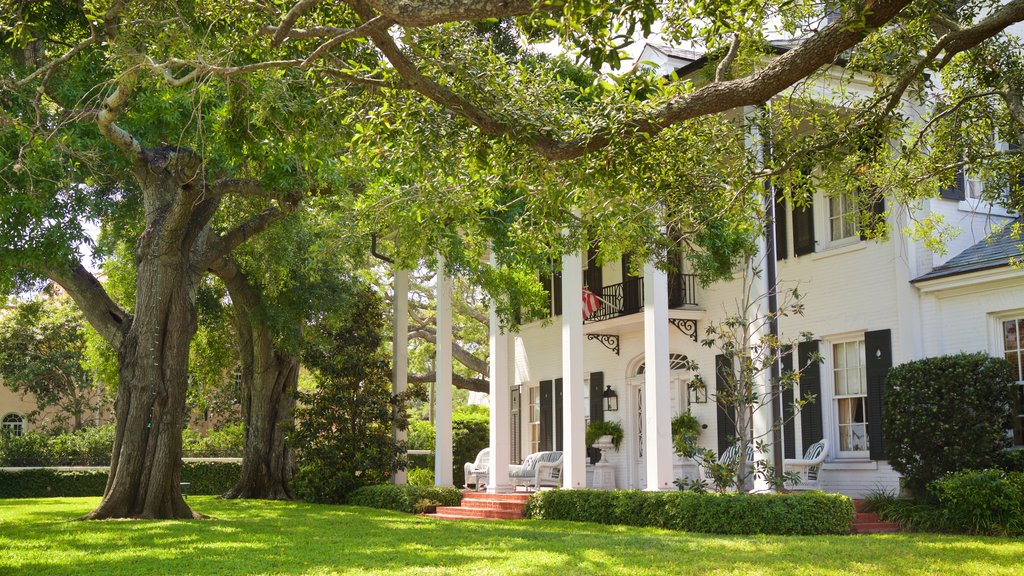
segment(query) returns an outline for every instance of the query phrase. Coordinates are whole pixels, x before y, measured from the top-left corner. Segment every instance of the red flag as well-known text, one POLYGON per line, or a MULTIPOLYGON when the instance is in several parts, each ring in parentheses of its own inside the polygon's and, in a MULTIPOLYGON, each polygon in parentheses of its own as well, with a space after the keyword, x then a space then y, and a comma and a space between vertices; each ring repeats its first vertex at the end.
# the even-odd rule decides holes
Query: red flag
POLYGON ((601 304, 600 298, 597 295, 586 288, 583 288, 582 293, 582 312, 583 320, 587 320, 600 308, 601 304))

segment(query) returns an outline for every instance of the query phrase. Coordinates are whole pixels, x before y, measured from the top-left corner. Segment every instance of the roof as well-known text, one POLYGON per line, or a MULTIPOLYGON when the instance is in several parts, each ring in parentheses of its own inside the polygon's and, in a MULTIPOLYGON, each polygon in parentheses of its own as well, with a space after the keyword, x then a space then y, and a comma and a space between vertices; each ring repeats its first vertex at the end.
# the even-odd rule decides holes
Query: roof
POLYGON ((691 61, 699 59, 703 56, 703 52, 675 47, 666 45, 649 42, 646 44, 653 49, 667 56, 679 59, 689 60, 691 61))
POLYGON ((958 254, 942 265, 923 275, 913 280, 914 283, 1010 265, 1012 259, 1021 257, 1024 250, 1024 239, 1020 234, 1021 226, 1024 226, 1024 217, 1019 217, 987 237, 958 254))

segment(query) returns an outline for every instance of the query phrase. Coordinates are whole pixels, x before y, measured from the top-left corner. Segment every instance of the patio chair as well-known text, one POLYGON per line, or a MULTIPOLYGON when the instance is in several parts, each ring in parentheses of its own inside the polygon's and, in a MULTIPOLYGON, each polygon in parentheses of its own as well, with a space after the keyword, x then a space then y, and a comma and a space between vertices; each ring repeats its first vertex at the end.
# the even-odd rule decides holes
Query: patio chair
POLYGON ((783 463, 785 471, 791 471, 800 475, 800 482, 788 487, 799 490, 809 490, 818 489, 820 485, 820 476, 821 466, 828 456, 829 444, 828 439, 823 439, 808 448, 802 459, 785 459, 783 463))
MULTIPOLYGON (((737 461, 739 450, 739 442, 731 446, 721 454, 717 461, 717 464, 733 466, 737 461)), ((755 460, 754 448, 753 444, 747 444, 747 460, 748 464, 753 464, 755 460)), ((705 470, 705 477, 710 479, 712 476, 710 470, 705 470)))
POLYGON ((562 451, 546 451, 528 455, 521 465, 512 465, 509 469, 510 481, 513 487, 524 486, 528 488, 532 486, 534 490, 538 490, 543 486, 556 487, 560 486, 562 467, 562 451))
POLYGON ((468 462, 464 464, 464 487, 468 489, 471 483, 477 490, 486 486, 490 461, 490 451, 488 447, 479 452, 474 462, 470 463, 468 462))

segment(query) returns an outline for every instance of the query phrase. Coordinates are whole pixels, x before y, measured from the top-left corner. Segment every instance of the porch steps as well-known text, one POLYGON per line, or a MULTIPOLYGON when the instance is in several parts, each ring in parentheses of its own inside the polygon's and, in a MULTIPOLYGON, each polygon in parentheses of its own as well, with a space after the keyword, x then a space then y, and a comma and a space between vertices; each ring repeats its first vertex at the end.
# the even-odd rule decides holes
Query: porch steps
POLYGON ((866 506, 863 500, 854 500, 856 513, 852 528, 852 532, 856 534, 868 534, 895 533, 900 531, 900 526, 896 523, 882 521, 877 513, 865 512, 866 506))
POLYGON ((426 515, 435 518, 456 520, 457 519, 471 520, 494 519, 514 520, 524 518, 525 507, 530 494, 491 494, 468 491, 463 493, 463 498, 460 506, 438 506, 434 514, 426 515))

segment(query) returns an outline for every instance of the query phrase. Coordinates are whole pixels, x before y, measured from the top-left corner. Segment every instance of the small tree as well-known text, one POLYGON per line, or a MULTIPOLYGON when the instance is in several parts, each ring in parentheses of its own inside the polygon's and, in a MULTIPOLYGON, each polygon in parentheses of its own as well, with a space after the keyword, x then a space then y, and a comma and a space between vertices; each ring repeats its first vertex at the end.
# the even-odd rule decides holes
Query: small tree
POLYGON ((304 363, 315 372, 316 388, 311 392, 300 392, 296 416, 296 428, 289 438, 297 453, 298 469, 294 482, 295 492, 306 500, 316 502, 344 502, 348 494, 359 486, 387 482, 393 473, 404 466, 403 445, 394 438, 393 427, 404 428, 407 424, 403 398, 392 395, 389 364, 381 349, 381 335, 384 329, 382 302, 376 294, 363 287, 353 293, 344 311, 337 311, 312 323, 307 332, 304 363))
MULTIPOLYGON (((754 429, 755 414, 776 404, 783 391, 794 386, 805 366, 799 366, 780 374, 776 383, 767 390, 758 385, 780 361, 783 355, 791 353, 799 341, 811 339, 806 332, 798 339, 784 339, 772 333, 769 327, 783 317, 803 314, 802 296, 796 288, 781 290, 778 284, 761 293, 756 290, 763 272, 754 254, 748 254, 744 259, 744 273, 741 280, 742 292, 735 312, 726 316, 721 323, 709 323, 701 345, 718 350, 725 361, 716 366, 717 379, 715 401, 733 421, 735 428, 735 441, 738 446, 738 456, 734 463, 718 463, 715 453, 709 450, 698 450, 695 457, 711 474, 718 490, 734 487, 740 492, 749 492, 753 478, 763 479, 776 488, 782 488, 785 483, 799 480, 795 475, 781 473, 769 460, 759 459, 751 467, 744 456, 751 447, 765 454, 770 448, 773 432, 784 424, 785 417, 776 418, 768 429, 759 432, 754 429), (766 304, 772 291, 776 294, 778 303, 775 311, 770 311, 766 304)), ((795 402, 791 419, 810 398, 806 397, 795 402)), ((691 385, 702 388, 704 384, 699 378, 691 385)), ((807 362, 819 362, 820 358, 815 356, 807 362)))
POLYGON ((57 409, 54 418, 55 427, 61 427, 69 423, 74 430, 81 429, 85 424, 83 417, 89 412, 95 411, 103 400, 85 363, 86 341, 86 325, 80 311, 66 299, 52 299, 42 298, 17 305, 12 312, 0 320, 0 377, 5 385, 16 393, 31 396, 36 404, 35 415, 51 407, 57 409))
POLYGON ((1009 362, 1000 358, 992 358, 983 353, 963 353, 908 362, 890 369, 886 380, 885 407, 882 423, 885 454, 892 467, 902 474, 908 487, 922 493, 928 484, 950 472, 968 469, 983 469, 994 465, 1001 450, 1009 446, 1008 425, 1013 399, 1013 370, 1009 362))

